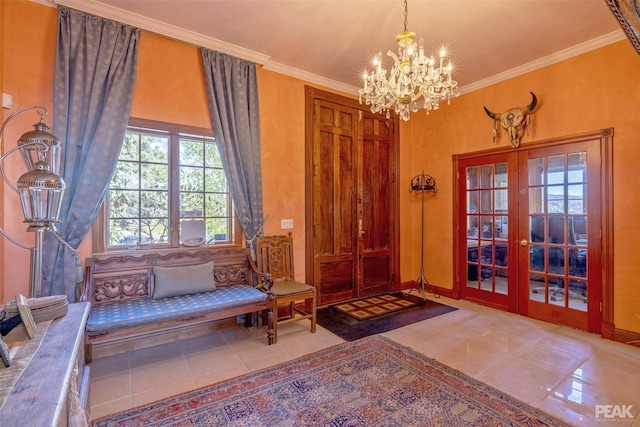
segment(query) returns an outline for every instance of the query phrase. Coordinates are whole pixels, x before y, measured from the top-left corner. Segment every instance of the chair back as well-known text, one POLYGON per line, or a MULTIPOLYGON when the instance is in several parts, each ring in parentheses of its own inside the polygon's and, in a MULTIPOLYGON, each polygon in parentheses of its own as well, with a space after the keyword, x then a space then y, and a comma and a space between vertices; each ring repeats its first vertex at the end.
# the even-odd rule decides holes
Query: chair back
POLYGON ((274 282, 285 281, 295 281, 292 233, 290 232, 284 235, 265 236, 257 239, 257 246, 256 251, 258 270, 264 272, 271 274, 274 282))

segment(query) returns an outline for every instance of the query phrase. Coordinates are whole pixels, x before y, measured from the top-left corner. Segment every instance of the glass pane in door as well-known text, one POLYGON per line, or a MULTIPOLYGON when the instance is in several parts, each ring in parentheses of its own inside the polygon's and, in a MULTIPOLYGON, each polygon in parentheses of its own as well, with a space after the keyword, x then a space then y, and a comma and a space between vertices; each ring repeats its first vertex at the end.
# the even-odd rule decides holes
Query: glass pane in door
POLYGON ((528 159, 529 229, 528 241, 529 255, 529 300, 547 304, 586 312, 588 283, 587 276, 587 161, 586 152, 578 152, 528 159))
POLYGON ((467 255, 466 259, 467 287, 492 293, 507 295, 508 291, 507 281, 508 277, 508 251, 507 240, 509 223, 508 218, 508 171, 507 162, 466 167, 466 247, 467 255))

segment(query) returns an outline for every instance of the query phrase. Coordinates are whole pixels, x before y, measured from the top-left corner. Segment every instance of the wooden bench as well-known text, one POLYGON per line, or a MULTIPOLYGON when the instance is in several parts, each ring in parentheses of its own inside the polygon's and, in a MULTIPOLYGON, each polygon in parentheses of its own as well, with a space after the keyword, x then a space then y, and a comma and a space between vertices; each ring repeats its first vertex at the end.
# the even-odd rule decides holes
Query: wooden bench
MULTIPOLYGON (((254 312, 261 313, 267 322, 267 338, 269 346, 274 342, 273 319, 275 299, 270 290, 272 283, 271 275, 257 271, 247 249, 198 248, 194 250, 139 254, 134 251, 125 254, 97 256, 86 260, 84 287, 81 300, 91 302, 92 308, 86 328, 85 341, 85 363, 91 363, 94 348, 108 347, 104 354, 115 354, 211 332, 210 326, 224 319, 234 319, 239 315, 246 315, 246 326, 250 326, 254 312), (159 275, 160 271, 177 272, 179 277, 188 269, 199 269, 208 262, 213 262, 213 274, 216 289, 208 292, 162 297, 153 294, 156 289, 154 269, 159 275), (256 289, 254 285, 259 277, 268 284, 266 292, 256 289)), ((175 280, 175 288, 179 291, 182 280, 175 280)))

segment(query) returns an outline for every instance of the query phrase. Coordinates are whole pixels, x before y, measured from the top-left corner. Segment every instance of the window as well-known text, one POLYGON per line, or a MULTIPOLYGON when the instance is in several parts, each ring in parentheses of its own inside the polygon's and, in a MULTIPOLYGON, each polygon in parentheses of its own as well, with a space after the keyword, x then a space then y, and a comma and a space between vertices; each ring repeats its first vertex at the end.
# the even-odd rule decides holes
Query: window
POLYGON ((175 247, 181 244, 192 246, 206 244, 235 242, 236 221, 233 215, 234 211, 218 147, 214 138, 206 135, 206 130, 189 128, 163 123, 132 120, 127 130, 105 203, 104 216, 104 246, 108 249, 120 249, 134 247, 175 247))

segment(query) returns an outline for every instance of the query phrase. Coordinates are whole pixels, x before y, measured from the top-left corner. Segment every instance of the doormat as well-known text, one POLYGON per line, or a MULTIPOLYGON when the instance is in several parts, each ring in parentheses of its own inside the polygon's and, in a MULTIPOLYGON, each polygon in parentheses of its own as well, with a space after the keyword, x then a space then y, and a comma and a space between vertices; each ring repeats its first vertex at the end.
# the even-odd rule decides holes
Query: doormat
POLYGON ((316 317, 317 324, 343 339, 347 341, 354 341, 368 336, 386 332, 431 318, 457 310, 457 308, 448 306, 431 300, 426 300, 413 307, 389 313, 389 314, 375 317, 364 320, 358 320, 338 310, 333 306, 318 309, 316 317))
POLYGON ((384 315, 411 307, 418 306, 417 302, 406 298, 403 294, 399 293, 393 294, 386 294, 362 298, 334 305, 332 306, 337 310, 344 313, 358 320, 363 320, 384 315))

